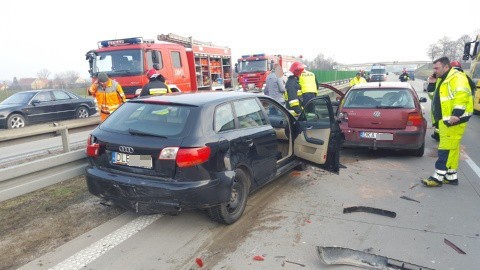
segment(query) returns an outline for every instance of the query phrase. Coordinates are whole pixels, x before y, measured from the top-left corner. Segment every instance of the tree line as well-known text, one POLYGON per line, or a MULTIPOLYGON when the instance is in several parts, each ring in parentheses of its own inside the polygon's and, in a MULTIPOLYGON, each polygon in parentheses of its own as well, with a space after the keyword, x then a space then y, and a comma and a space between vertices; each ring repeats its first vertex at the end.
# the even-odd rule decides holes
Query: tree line
POLYGON ((480 33, 480 28, 475 33, 471 35, 465 34, 456 39, 453 39, 449 37, 445 36, 441 38, 436 42, 429 45, 426 52, 428 57, 433 61, 443 56, 447 56, 450 60, 455 61, 453 60, 464 62, 462 59, 464 48, 465 43, 473 40, 476 36, 476 35, 480 33))
POLYGON ((52 73, 47 69, 45 68, 36 73, 37 77, 31 79, 37 79, 41 81, 37 86, 27 85, 23 85, 19 82, 19 78, 15 77, 13 78, 12 82, 8 87, 9 90, 24 90, 54 88, 68 89, 72 89, 78 86, 76 82, 80 77, 79 73, 76 71, 68 71, 57 73, 52 76, 52 73))

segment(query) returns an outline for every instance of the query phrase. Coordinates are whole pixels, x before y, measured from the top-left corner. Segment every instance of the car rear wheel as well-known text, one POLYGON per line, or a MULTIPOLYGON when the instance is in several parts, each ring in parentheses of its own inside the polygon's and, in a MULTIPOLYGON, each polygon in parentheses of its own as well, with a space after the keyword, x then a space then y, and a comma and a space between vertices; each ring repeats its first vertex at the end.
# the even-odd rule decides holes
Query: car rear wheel
POLYGON ((77 109, 76 114, 76 118, 87 118, 89 117, 89 113, 88 108, 84 107, 85 106, 81 106, 77 109))
POLYGON ((7 120, 7 128, 10 129, 21 128, 26 126, 25 118, 22 115, 18 114, 13 114, 9 116, 7 120))
POLYGON ((241 169, 236 169, 235 174, 234 183, 233 183, 230 201, 210 208, 207 210, 209 215, 211 219, 217 222, 227 224, 232 224, 238 220, 242 215, 245 209, 247 200, 250 183, 250 180, 247 174, 241 169))
POLYGON ((421 147, 417 149, 411 150, 410 151, 410 155, 418 157, 422 157, 424 155, 425 149, 425 143, 423 143, 421 147))

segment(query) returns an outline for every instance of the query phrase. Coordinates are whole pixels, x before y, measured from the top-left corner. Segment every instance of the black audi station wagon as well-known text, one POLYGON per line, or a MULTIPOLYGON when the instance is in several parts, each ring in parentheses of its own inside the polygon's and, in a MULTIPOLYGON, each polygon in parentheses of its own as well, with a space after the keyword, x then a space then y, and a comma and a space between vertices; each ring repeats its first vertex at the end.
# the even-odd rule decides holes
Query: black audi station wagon
POLYGON ((245 208, 248 194, 293 169, 303 165, 302 160, 320 165, 327 170, 339 172, 340 129, 334 117, 330 100, 324 97, 316 97, 309 102, 297 120, 281 105, 269 97, 256 94, 236 92, 208 92, 194 94, 188 93, 146 97, 130 100, 119 108, 92 132, 88 140, 87 153, 89 164, 87 171, 87 184, 91 193, 137 213, 172 213, 192 209, 206 209, 210 217, 217 222, 231 224, 240 218, 245 208))

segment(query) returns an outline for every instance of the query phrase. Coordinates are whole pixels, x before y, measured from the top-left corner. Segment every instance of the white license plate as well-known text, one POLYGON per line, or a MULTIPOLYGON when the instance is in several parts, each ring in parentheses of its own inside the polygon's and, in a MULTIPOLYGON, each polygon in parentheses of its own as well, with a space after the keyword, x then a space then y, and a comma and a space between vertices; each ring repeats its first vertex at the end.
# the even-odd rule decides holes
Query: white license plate
POLYGON ((380 140, 393 140, 393 134, 389 133, 385 133, 367 132, 360 132, 360 137, 362 138, 366 138, 380 140))
POLYGON ((255 84, 248 84, 247 88, 248 86, 248 89, 254 89, 255 88, 255 84))
POLYGON ((151 169, 152 167, 152 159, 150 155, 132 155, 124 153, 116 152, 112 152, 112 162, 113 164, 130 166, 134 167, 138 167, 151 169))

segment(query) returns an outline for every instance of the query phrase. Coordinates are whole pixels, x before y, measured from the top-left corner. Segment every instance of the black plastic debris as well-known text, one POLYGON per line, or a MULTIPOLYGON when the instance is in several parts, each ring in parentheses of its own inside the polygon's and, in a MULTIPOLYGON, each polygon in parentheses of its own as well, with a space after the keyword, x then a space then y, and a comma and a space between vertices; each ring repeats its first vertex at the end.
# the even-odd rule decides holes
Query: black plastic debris
POLYGON ((444 239, 444 243, 451 247, 452 248, 460 254, 466 255, 466 253, 461 249, 450 241, 445 238, 444 239))
POLYGON ((399 198, 403 199, 416 202, 419 203, 421 202, 415 199, 413 199, 409 197, 405 196, 402 196, 399 198))
POLYGON ((384 216, 394 218, 396 217, 396 213, 391 211, 381 209, 377 208, 362 206, 354 206, 352 207, 348 207, 343 209, 343 213, 345 214, 348 213, 359 212, 363 212, 375 214, 384 216))

